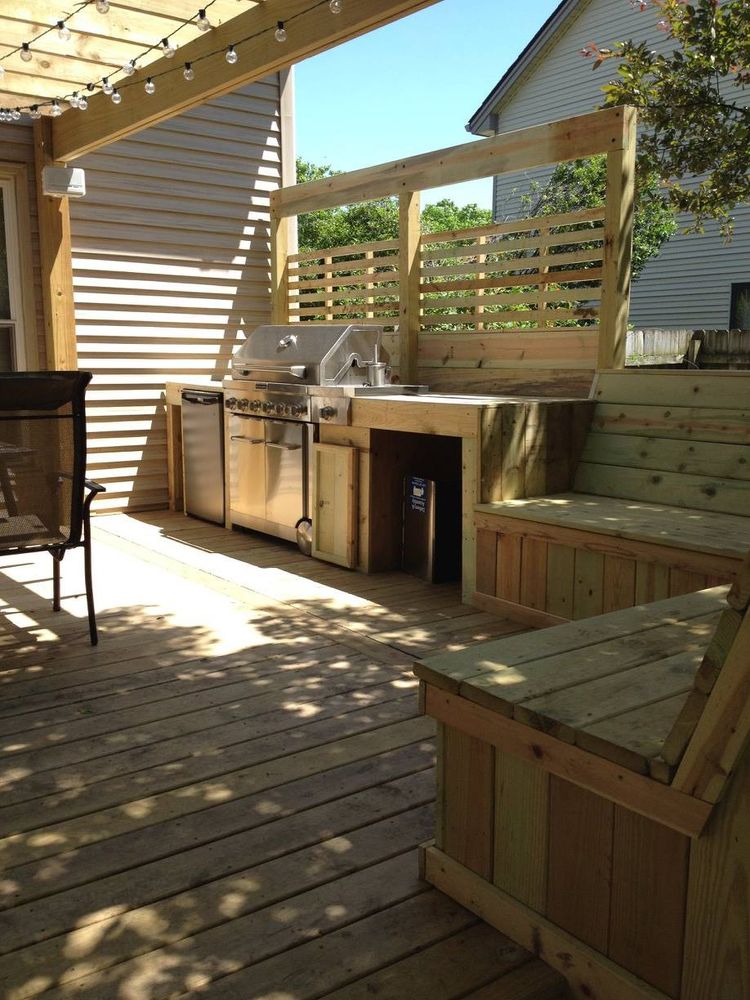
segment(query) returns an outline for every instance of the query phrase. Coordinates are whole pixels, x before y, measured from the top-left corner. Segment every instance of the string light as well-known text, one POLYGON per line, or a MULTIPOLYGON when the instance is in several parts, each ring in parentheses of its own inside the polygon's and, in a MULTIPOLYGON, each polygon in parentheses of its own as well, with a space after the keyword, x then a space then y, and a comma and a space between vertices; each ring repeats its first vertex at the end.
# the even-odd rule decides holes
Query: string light
MULTIPOLYGON (((42 115, 42 108, 48 108, 51 117, 57 117, 63 113, 61 102, 65 102, 72 107, 85 111, 88 107, 88 97, 99 90, 111 99, 115 105, 122 103, 122 96, 108 77, 101 77, 98 81, 86 83, 87 94, 75 90, 72 95, 63 95, 37 104, 15 109, 20 117, 23 112, 34 118, 42 115)), ((66 21, 80 10, 93 4, 99 13, 105 14, 110 11, 110 0, 79 0, 73 11, 29 40, 0 57, 0 82, 7 73, 2 63, 5 59, 16 54, 25 62, 31 62, 35 54, 32 50, 32 45, 51 32, 56 31, 62 41, 73 37, 66 21)), ((138 60, 157 50, 166 59, 171 59, 177 51, 177 45, 170 39, 181 28, 193 23, 202 33, 213 28, 207 16, 207 11, 217 0, 210 0, 194 17, 186 19, 170 35, 151 45, 143 48, 140 53, 123 64, 120 71, 124 77, 130 78, 136 73, 138 60)), ((237 45, 259 37, 273 29, 263 28, 221 49, 199 55, 198 62, 213 57, 223 51, 226 62, 231 66, 238 62, 237 45)), ((343 0, 311 0, 310 6, 304 10, 299 10, 290 16, 290 21, 326 4, 332 14, 341 13, 344 5, 343 0)), ((278 20, 273 35, 280 44, 288 40, 286 23, 278 20)), ((149 95, 156 91, 155 80, 171 71, 165 69, 147 78, 144 88, 149 95)), ((191 62, 184 62, 182 71, 184 79, 189 82, 195 79, 195 71, 191 62)), ((0 109, 0 120, 13 120, 13 109, 0 109)), ((132 84, 129 80, 121 85, 128 86, 132 84)))
POLYGON ((29 111, 29 117, 33 120, 37 120, 41 118, 42 114, 37 104, 32 105, 29 111))
POLYGON ((15 108, 11 113, 11 118, 14 122, 20 120, 22 116, 19 108, 15 108))

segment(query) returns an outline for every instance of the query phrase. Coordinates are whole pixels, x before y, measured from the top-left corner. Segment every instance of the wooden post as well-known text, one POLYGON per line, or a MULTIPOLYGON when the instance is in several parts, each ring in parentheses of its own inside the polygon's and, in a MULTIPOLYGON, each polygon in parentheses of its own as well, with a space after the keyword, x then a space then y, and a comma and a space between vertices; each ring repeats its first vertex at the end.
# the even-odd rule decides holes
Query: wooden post
POLYGON ((421 323, 420 296, 420 239, 421 233, 419 192, 405 192, 400 195, 399 202, 400 224, 400 254, 399 258, 400 278, 399 344, 400 354, 400 377, 403 384, 415 383, 417 379, 418 346, 421 323))
POLYGON ((324 278, 325 298, 324 302, 325 308, 325 319, 329 322, 333 320, 333 258, 329 256, 324 258, 324 278), (331 281, 331 285, 329 288, 326 282, 331 281))
POLYGON ((292 225, 291 217, 281 216, 272 208, 270 228, 271 228, 271 323, 284 324, 290 322, 289 309, 289 287, 288 264, 289 244, 292 225))
MULTIPOLYGON (((374 309, 373 311, 374 300, 373 296, 368 295, 365 301, 366 308, 365 319, 374 319, 374 309)), ((374 288, 374 284, 369 277, 375 273, 375 266, 367 266, 365 273, 369 278, 365 284, 365 289, 369 291, 374 288)), ((374 260, 374 252, 371 250, 365 252, 365 258, 369 261, 374 260)))
POLYGON ((631 277, 632 235, 634 204, 634 181, 636 142, 636 110, 625 106, 621 108, 623 137, 622 148, 607 153, 607 168, 602 291, 600 317, 599 348, 597 365, 599 369, 623 368, 625 364, 626 339, 631 277))
POLYGON ((44 118, 34 123, 35 168, 40 242, 40 261, 46 345, 46 368, 53 370, 74 370, 78 368, 73 291, 69 205, 68 198, 44 196, 42 186, 42 169, 54 163, 51 154, 52 119, 44 118))
MULTIPOLYGON (((547 301, 546 299, 548 288, 547 282, 540 280, 538 287, 538 326, 540 329, 545 328, 550 324, 545 314, 547 309, 547 301)), ((539 254, 540 258, 546 258, 549 252, 550 248, 547 243, 551 230, 550 226, 542 224, 539 231, 540 239, 539 254)), ((540 276, 549 273, 549 265, 544 265, 538 269, 540 276)))
MULTIPOLYGON (((473 311, 475 316, 475 332, 481 332, 484 330, 484 323, 482 319, 484 312, 484 306, 480 304, 475 306, 473 311)), ((477 256, 477 262, 483 265, 486 261, 486 254, 480 252, 477 256)), ((481 298, 485 293, 485 287, 478 287, 475 293, 477 298, 481 298)), ((478 243, 481 248, 487 243, 487 236, 479 236, 478 243)), ((486 276, 484 272, 479 272, 476 276, 476 281, 484 281, 486 276)))

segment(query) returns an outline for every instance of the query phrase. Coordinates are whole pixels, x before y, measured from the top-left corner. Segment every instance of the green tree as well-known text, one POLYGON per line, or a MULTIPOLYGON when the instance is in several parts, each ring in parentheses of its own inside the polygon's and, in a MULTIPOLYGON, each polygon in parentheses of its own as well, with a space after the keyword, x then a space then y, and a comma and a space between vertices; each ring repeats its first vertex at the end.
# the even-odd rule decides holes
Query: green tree
MULTIPOLYGON (((305 214, 298 219, 299 245, 301 251, 356 244, 397 238, 399 234, 399 213, 397 197, 389 197, 305 214)), ((459 206, 449 199, 443 199, 437 203, 425 206, 421 215, 423 231, 430 233, 478 226, 492 221, 492 213, 473 204, 459 206)), ((342 173, 327 164, 319 165, 297 158, 297 183, 304 183, 342 173)))
POLYGON ((654 52, 646 42, 626 41, 606 49, 592 43, 582 53, 594 58, 594 68, 613 60, 617 63, 617 78, 605 86, 605 105, 632 104, 639 108, 639 120, 646 126, 639 138, 638 168, 641 176, 655 172, 665 186, 668 201, 675 210, 692 213, 693 219, 688 231, 703 231, 705 220, 717 219, 724 234, 730 236, 734 224, 730 212, 737 204, 750 202, 750 172, 747 165, 750 142, 750 109, 745 100, 750 79, 750 4, 743 0, 692 0, 641 0, 633 6, 657 12, 658 27, 675 43, 667 53, 654 52), (701 177, 698 183, 685 183, 693 177, 701 177))
MULTIPOLYGON (((526 217, 567 213, 601 205, 605 202, 606 180, 606 156, 597 156, 558 164, 547 184, 533 186, 528 194, 522 197, 526 217)), ((658 254, 663 244, 673 235, 677 228, 673 211, 663 196, 658 176, 654 170, 642 172, 637 177, 636 204, 633 231, 633 247, 632 274, 634 278, 640 274, 647 261, 658 254)))

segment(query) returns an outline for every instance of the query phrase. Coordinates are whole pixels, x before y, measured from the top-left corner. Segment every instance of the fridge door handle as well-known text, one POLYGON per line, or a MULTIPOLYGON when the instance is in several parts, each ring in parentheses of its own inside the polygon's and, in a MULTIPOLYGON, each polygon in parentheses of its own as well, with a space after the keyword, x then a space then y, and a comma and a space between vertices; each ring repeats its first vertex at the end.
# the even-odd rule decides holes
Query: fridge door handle
POLYGON ((251 438, 241 435, 230 435, 230 440, 234 442, 243 442, 251 444, 264 444, 264 438, 251 438))
POLYGON ((287 451, 295 451, 301 449, 301 445, 297 444, 282 443, 274 442, 266 442, 266 446, 269 448, 274 448, 287 451))

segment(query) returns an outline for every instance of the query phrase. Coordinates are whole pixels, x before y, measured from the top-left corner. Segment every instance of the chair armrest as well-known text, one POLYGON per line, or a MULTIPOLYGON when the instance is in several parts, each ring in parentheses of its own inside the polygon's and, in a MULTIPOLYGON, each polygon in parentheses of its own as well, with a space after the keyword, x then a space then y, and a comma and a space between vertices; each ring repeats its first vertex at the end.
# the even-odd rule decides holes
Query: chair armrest
POLYGON ((89 479, 85 479, 84 482, 85 487, 93 494, 96 494, 102 492, 106 492, 106 487, 94 481, 89 479))

